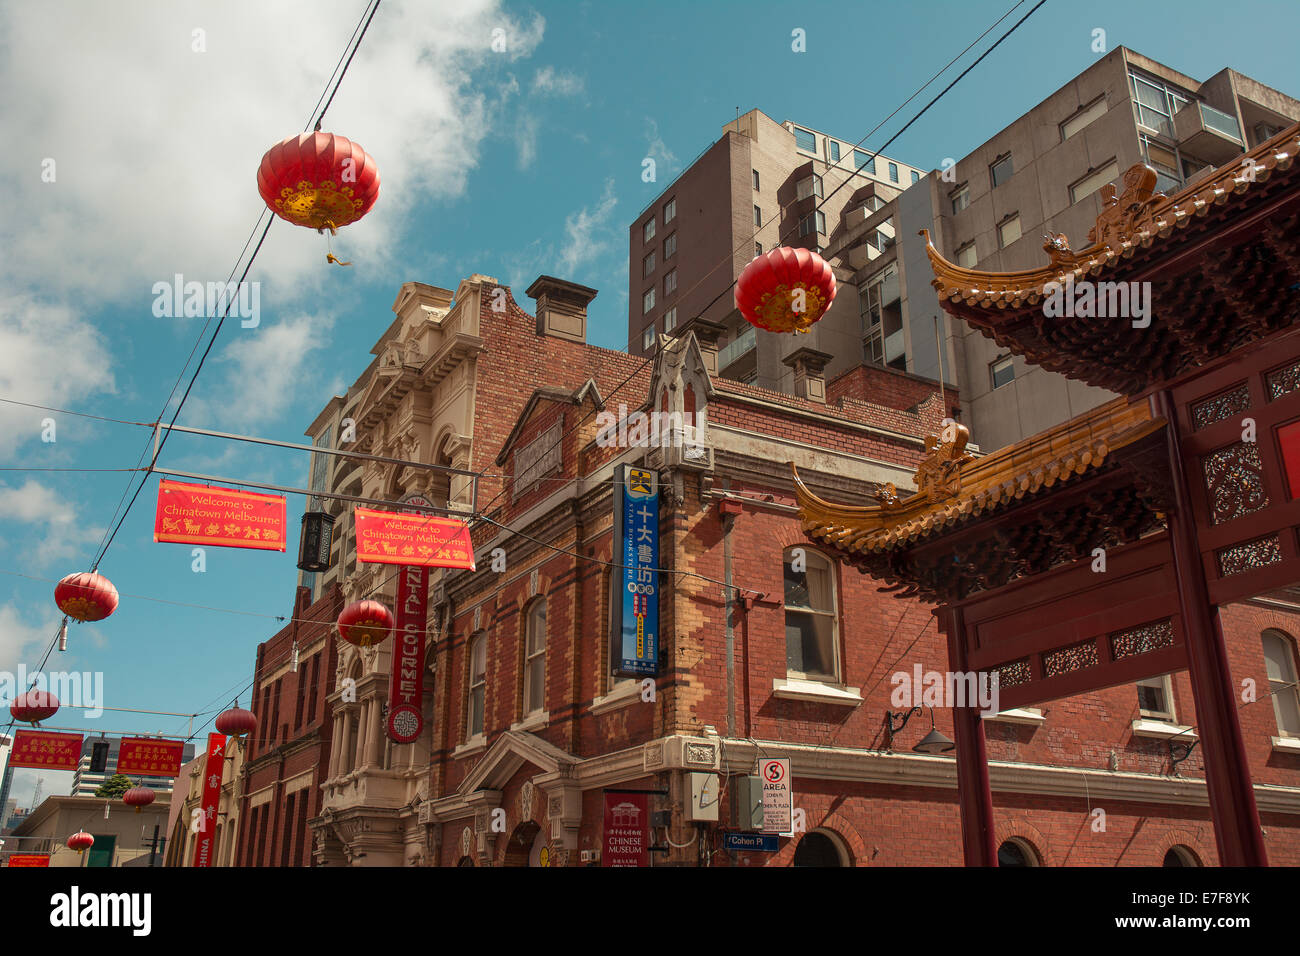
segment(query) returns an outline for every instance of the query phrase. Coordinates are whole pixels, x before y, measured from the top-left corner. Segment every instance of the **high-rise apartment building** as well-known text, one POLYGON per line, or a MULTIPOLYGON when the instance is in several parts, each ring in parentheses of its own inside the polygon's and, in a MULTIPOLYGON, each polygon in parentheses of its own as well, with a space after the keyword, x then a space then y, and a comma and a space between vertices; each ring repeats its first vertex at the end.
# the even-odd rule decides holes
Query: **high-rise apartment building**
POLYGON ((723 376, 798 395, 808 364, 822 364, 827 383, 864 361, 959 387, 962 419, 981 449, 992 450, 1041 431, 1114 397, 1004 354, 995 343, 945 316, 937 304, 922 228, 945 258, 971 269, 1011 272, 1044 264, 1044 236, 1064 233, 1078 250, 1102 207, 1102 188, 1139 161, 1157 169, 1160 189, 1172 190, 1223 164, 1300 119, 1300 102, 1229 68, 1201 82, 1121 46, 1108 54, 965 157, 928 173, 861 150, 793 123, 778 124, 756 110, 725 126, 724 135, 657 197, 629 227, 630 335, 635 353, 646 354, 655 347, 654 332, 678 332, 691 324, 703 341, 713 335, 720 344, 718 370, 723 376), (833 307, 808 335, 784 336, 754 330, 737 314, 730 285, 753 256, 778 244, 815 248, 834 268, 839 288, 833 307), (854 180, 818 208, 814 208, 850 175, 854 180), (754 245, 738 248, 755 231, 754 245))
MULTIPOLYGON (((102 785, 116 773, 120 744, 120 738, 103 738, 109 745, 109 754, 106 772, 92 772, 90 768, 93 745, 102 738, 87 736, 83 743, 82 753, 74 775, 70 795, 75 796, 94 796, 96 789, 102 785)), ((173 787, 173 779, 169 777, 142 776, 138 778, 141 785, 155 791, 160 796, 171 794, 173 787)), ((182 762, 190 760, 194 754, 194 743, 185 743, 183 753, 182 762)), ((137 780, 137 775, 131 774, 133 780, 137 780)))

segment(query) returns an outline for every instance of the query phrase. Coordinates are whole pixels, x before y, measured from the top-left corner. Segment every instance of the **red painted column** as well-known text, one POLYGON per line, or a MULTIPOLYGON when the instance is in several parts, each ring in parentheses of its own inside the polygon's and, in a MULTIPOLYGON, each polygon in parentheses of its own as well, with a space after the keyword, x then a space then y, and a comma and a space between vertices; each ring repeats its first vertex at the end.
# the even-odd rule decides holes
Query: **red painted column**
POLYGON ((1236 693, 1216 609, 1210 606, 1181 451, 1177 415, 1171 394, 1166 390, 1153 397, 1154 413, 1166 419, 1169 460, 1174 500, 1167 521, 1192 686, 1211 812, 1221 866, 1268 866, 1248 760, 1238 718, 1236 693))
MULTIPOLYGON (((964 866, 997 866, 997 858, 992 800, 983 725, 978 706, 953 707, 959 803, 961 817, 964 866)), ((967 672, 965 623, 962 609, 943 606, 935 612, 947 637, 950 669, 955 672, 967 672)))

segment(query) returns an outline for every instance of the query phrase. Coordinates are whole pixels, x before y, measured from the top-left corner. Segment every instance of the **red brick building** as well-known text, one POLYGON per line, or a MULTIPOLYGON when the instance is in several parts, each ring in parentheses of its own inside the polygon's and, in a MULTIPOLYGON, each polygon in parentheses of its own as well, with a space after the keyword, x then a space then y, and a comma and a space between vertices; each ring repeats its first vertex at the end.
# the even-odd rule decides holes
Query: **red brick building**
POLYGON ((333 692, 338 653, 334 625, 342 606, 339 589, 333 585, 313 604, 308 588, 297 588, 291 622, 258 647, 251 708, 258 718, 257 730, 248 738, 243 768, 236 866, 310 866, 312 858, 308 820, 320 813, 322 776, 329 762, 332 729, 326 699, 333 692))

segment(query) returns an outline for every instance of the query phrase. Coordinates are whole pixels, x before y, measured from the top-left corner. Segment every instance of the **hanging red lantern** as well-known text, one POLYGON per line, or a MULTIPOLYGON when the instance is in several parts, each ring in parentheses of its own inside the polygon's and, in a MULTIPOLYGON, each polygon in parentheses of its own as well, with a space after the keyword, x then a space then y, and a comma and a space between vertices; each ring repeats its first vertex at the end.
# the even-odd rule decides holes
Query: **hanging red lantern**
POLYGON ((363 600, 349 605, 342 610, 337 622, 340 635, 348 642, 361 647, 368 647, 386 639, 394 624, 394 619, 390 610, 380 602, 373 600, 363 600))
POLYGON ((25 693, 17 697, 10 706, 11 716, 14 722, 28 723, 34 726, 39 726, 39 721, 47 719, 55 714, 60 708, 60 703, 52 693, 37 690, 25 693))
POLYGON ((278 216, 293 224, 332 232, 360 219, 371 209, 378 197, 380 181, 376 162, 360 146, 341 136, 314 132, 289 137, 271 148, 262 158, 257 177, 259 192, 270 209, 278 216))
POLYGON ((54 595, 56 604, 64 614, 81 622, 92 622, 105 619, 116 610, 119 600, 118 591, 107 578, 96 572, 84 572, 67 575, 56 584, 54 595))
POLYGON ((257 728, 257 719, 255 714, 236 705, 219 714, 215 722, 215 726, 218 733, 232 737, 240 737, 251 733, 257 728))
POLYGON ((66 845, 71 849, 75 850, 79 854, 92 847, 95 841, 92 835, 84 831, 78 831, 68 838, 66 845))
POLYGON ((144 807, 153 803, 155 799, 155 792, 149 788, 138 785, 127 790, 123 795, 122 799, 126 805, 134 807, 138 814, 144 807))
POLYGON ((735 301, 744 318, 754 326, 770 331, 804 333, 824 315, 836 295, 836 284, 832 268, 816 253, 803 248, 778 247, 763 255, 755 257, 742 272, 736 283, 735 301))

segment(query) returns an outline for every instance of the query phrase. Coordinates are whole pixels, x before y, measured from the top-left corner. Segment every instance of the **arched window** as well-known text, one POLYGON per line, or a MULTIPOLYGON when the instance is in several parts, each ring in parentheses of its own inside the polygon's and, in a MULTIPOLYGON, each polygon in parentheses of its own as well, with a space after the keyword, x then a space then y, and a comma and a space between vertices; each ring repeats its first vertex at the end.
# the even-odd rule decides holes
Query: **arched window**
POLYGON ((486 633, 480 632, 471 638, 469 649, 469 672, 467 714, 467 739, 480 735, 484 732, 486 656, 486 633))
POLYGON ((848 865, 847 855, 836 836, 824 831, 815 830, 806 834, 800 841, 797 847, 792 865, 798 867, 842 867, 848 865))
POLYGON ((834 567, 828 558, 816 551, 801 546, 786 549, 784 553, 784 594, 788 671, 791 676, 839 682, 838 622, 834 567))
POLYGON ((997 853, 999 867, 1029 867, 1041 865, 1035 852, 1026 842, 1018 838, 1012 838, 999 845, 997 853))
POLYGON ((1296 657, 1294 642, 1280 630, 1268 629, 1261 634, 1267 674, 1279 736, 1300 738, 1300 690, 1297 686, 1296 657))
POLYGON ((1194 853, 1187 846, 1175 845, 1168 849, 1163 859, 1162 867, 1200 867, 1201 863, 1194 853))
POLYGON ((546 621, 547 609, 545 598, 539 598, 529 608, 527 618, 524 657, 523 680, 523 716, 527 717, 544 709, 545 697, 545 664, 547 625, 546 621))

